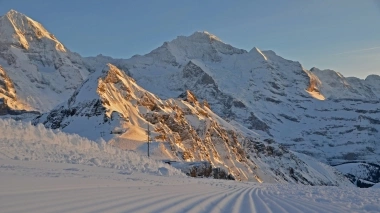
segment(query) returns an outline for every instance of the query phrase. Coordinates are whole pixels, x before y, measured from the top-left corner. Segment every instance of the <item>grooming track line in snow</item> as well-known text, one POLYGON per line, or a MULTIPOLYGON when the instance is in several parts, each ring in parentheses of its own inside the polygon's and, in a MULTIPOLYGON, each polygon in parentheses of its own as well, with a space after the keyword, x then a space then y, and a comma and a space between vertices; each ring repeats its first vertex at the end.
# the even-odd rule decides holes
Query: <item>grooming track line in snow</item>
POLYGON ((308 212, 312 213, 327 212, 378 212, 380 207, 375 203, 379 203, 378 189, 369 189, 363 190, 356 188, 334 187, 315 187, 287 184, 261 184, 205 179, 195 179, 184 177, 166 177, 141 173, 123 174, 114 169, 82 165, 28 161, 20 161, 4 159, 0 154, 0 208, 2 213, 21 212, 35 213, 46 212, 73 212, 77 213, 86 212, 203 212, 261 212, 284 213, 289 212, 294 213, 308 212))

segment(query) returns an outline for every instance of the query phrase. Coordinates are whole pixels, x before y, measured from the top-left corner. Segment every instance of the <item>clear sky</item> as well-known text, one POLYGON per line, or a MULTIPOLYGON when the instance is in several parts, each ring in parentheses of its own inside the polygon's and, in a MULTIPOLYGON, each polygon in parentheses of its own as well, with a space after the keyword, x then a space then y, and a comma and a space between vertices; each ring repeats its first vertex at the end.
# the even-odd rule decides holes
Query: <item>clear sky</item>
POLYGON ((207 31, 217 36, 223 41, 236 47, 249 50, 254 47, 264 50, 273 50, 282 57, 300 62, 306 68, 317 67, 321 69, 333 69, 340 72, 346 76, 353 76, 364 78, 369 74, 380 74, 380 0, 232 0, 104 0, 0 0, 0 14, 4 14, 12 8, 41 23, 67 47, 71 50, 79 53, 84 56, 93 56, 99 54, 107 55, 119 58, 128 58, 135 54, 145 54, 159 46, 165 41, 169 41, 180 35, 189 35, 196 31, 207 31))

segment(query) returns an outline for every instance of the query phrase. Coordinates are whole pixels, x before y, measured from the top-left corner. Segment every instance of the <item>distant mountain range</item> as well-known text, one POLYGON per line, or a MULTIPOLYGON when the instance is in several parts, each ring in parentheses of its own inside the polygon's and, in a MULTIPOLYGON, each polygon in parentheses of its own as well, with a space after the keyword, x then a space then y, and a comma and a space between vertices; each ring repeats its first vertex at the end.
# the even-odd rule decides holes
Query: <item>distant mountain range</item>
POLYGON ((148 124, 152 132, 154 155, 157 159, 170 159, 178 161, 209 161, 215 167, 224 168, 237 179, 264 182, 289 182, 316 185, 348 185, 348 180, 332 167, 326 165, 341 165, 336 167, 354 182, 358 180, 380 182, 379 167, 366 165, 380 165, 380 148, 378 144, 380 119, 380 76, 370 75, 364 80, 352 77, 348 78, 333 70, 306 69, 298 62, 287 60, 270 51, 262 51, 257 48, 248 51, 230 46, 208 32, 196 32, 189 36, 180 36, 143 56, 137 55, 129 59, 115 59, 102 55, 84 58, 66 48, 39 23, 14 10, 0 17, 0 101, 0 115, 9 116, 10 112, 16 111, 19 119, 21 113, 38 111, 43 114, 32 120, 34 124, 42 123, 47 127, 81 135, 94 140, 105 140, 123 149, 145 150, 146 132, 148 124))

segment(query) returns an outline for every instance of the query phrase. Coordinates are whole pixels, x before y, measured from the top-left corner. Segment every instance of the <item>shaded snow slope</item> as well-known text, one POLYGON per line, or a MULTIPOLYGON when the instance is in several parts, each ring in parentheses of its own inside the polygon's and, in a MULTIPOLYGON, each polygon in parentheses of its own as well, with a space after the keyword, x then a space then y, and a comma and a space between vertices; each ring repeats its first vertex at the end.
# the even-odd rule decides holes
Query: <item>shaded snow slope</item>
POLYGON ((57 131, 47 129, 42 125, 34 126, 29 123, 18 122, 10 119, 6 120, 0 119, 0 159, 12 159, 26 161, 38 161, 87 165, 117 169, 127 172, 141 172, 160 175, 176 175, 185 176, 181 172, 171 167, 166 164, 149 159, 134 152, 128 151, 123 151, 100 141, 97 143, 76 135, 72 135, 57 131))
POLYGON ((290 182, 315 185, 350 185, 347 179, 331 167, 312 168, 306 163, 295 155, 277 144, 272 144, 255 138, 256 133, 249 130, 233 126, 212 112, 207 102, 199 102, 194 94, 188 91, 180 95, 180 99, 169 99, 164 101, 137 85, 136 81, 109 63, 104 69, 91 75, 73 95, 68 101, 57 107, 50 112, 42 115, 34 120, 33 124, 42 123, 47 127, 81 135, 96 140, 103 138, 112 144, 124 149, 133 149, 146 153, 147 126, 152 131, 151 138, 155 141, 152 145, 152 155, 156 158, 183 161, 208 161, 215 167, 221 167, 225 169, 237 179, 264 182, 290 182), (322 175, 326 170, 330 170, 330 175, 322 175))
POLYGON ((0 89, 0 98, 5 98, 9 107, 18 110, 22 109, 27 110, 47 111, 68 98, 87 76, 89 72, 84 66, 82 59, 78 54, 71 52, 58 41, 53 34, 49 33, 41 24, 16 11, 12 10, 0 18, 0 82, 8 82, 7 88, 0 89))
POLYGON ((358 180, 364 181, 368 181, 371 183, 369 186, 373 185, 373 183, 379 183, 380 181, 380 166, 376 164, 369 163, 363 162, 348 162, 343 164, 337 165, 334 167, 337 169, 347 176, 348 177, 354 182, 358 180))
POLYGON ((265 212, 282 213, 306 212, 313 213, 328 212, 332 213, 349 212, 380 212, 379 197, 380 188, 364 189, 340 187, 332 187, 306 186, 290 184, 269 184, 245 183, 233 181, 226 181, 207 179, 198 179, 174 177, 165 177, 136 172, 130 173, 124 173, 113 169, 73 164, 7 160, 0 156, 0 207, 2 213, 19 212, 17 213, 65 212, 69 213, 102 212, 112 213, 121 212, 221 212, 231 213, 246 212, 261 213, 265 212))

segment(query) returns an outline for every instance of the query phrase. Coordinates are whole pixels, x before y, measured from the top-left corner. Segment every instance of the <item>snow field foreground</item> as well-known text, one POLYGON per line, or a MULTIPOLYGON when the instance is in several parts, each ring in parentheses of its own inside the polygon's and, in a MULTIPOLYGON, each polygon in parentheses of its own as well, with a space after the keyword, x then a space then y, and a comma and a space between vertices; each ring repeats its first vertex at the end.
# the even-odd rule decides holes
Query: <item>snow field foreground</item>
POLYGON ((34 126, 29 123, 15 121, 10 119, 6 120, 0 119, 0 159, 10 159, 27 161, 32 160, 61 163, 79 164, 118 169, 127 173, 136 172, 148 173, 157 175, 172 176, 172 175, 185 176, 180 171, 161 162, 155 161, 131 151, 124 151, 106 144, 104 141, 94 142, 76 135, 72 135, 57 131, 47 129, 42 125, 34 126))
POLYGON ((171 176, 167 177, 140 173, 124 173, 112 168, 104 168, 86 165, 31 161, 0 159, 0 208, 2 213, 42 213, 59 212, 86 213, 91 212, 95 213, 132 212, 227 212, 251 212, 296 213, 305 212, 309 213, 360 212, 380 212, 380 189, 368 189, 336 187, 325 187, 285 184, 265 184, 207 179, 197 179, 171 176))
POLYGON ((177 170, 171 168, 164 164, 139 156, 135 153, 122 151, 107 145, 103 142, 96 143, 80 137, 46 129, 42 125, 35 127, 28 123, 0 119, 0 213, 69 212, 77 213, 86 212, 190 212, 292 212, 380 212, 380 188, 364 189, 349 187, 323 187, 286 184, 265 184, 207 179, 196 179, 185 177, 177 170))

